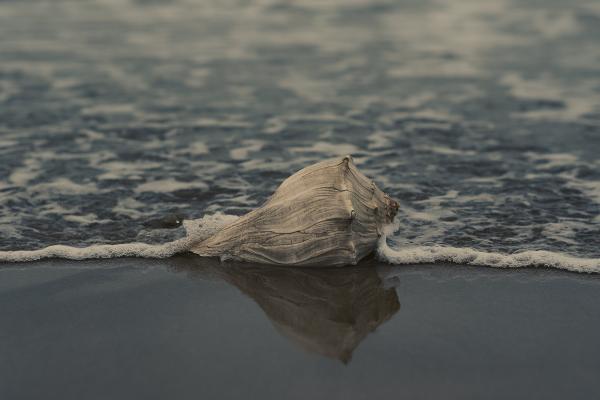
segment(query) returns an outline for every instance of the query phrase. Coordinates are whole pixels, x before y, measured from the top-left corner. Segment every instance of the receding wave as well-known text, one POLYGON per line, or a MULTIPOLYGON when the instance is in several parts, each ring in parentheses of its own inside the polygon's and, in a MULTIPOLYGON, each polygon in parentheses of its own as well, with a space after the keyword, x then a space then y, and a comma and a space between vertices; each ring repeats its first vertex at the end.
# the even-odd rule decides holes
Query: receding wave
MULTIPOLYGON (((388 244, 387 237, 392 235, 398 228, 397 224, 388 226, 377 247, 378 259, 391 264, 423 264, 445 262, 468 265, 508 268, 529 267, 533 266, 548 267, 583 273, 600 273, 600 258, 580 258, 557 252, 536 250, 507 254, 482 251, 471 248, 448 247, 439 245, 395 247, 388 244)), ((183 221, 187 236, 177 240, 161 244, 133 243, 102 245, 94 245, 86 247, 76 247, 61 245, 55 245, 36 250, 0 251, 0 262, 24 262, 50 258, 58 258, 76 260, 125 257, 166 258, 188 250, 193 244, 212 235, 226 225, 236 220, 238 217, 219 213, 192 220, 183 221)))
POLYGON ((548 267, 583 273, 600 273, 600 258, 580 258, 557 252, 537 250, 524 251, 510 254, 482 251, 471 248, 451 247, 437 245, 415 246, 408 246, 399 248, 389 247, 386 237, 398 227, 390 226, 387 230, 386 235, 382 236, 378 244, 377 253, 379 259, 392 264, 425 264, 445 262, 467 265, 507 268, 532 267, 548 267))
POLYGON ((22 262, 38 260, 46 258, 59 258, 77 260, 100 258, 134 257, 153 258, 166 258, 178 253, 188 250, 193 243, 208 237, 224 226, 235 220, 239 217, 218 213, 198 219, 183 221, 186 232, 186 236, 180 239, 162 244, 133 243, 102 245, 94 245, 86 247, 76 247, 61 245, 54 245, 38 250, 0 251, 0 262, 22 262))

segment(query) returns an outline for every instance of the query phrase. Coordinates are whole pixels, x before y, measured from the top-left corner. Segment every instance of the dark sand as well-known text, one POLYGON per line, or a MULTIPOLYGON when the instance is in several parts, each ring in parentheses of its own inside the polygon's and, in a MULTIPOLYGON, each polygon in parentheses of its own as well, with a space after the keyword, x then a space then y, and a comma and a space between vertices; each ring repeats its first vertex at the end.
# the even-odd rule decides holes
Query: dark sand
POLYGON ((166 260, 129 259, 79 262, 54 261, 0 266, 0 399, 203 399, 226 398, 269 399, 368 399, 395 398, 424 399, 502 399, 600 399, 600 277, 541 269, 501 270, 450 265, 393 267, 367 262, 360 268, 329 270, 298 270, 246 265, 221 265, 216 261, 184 256, 166 260))

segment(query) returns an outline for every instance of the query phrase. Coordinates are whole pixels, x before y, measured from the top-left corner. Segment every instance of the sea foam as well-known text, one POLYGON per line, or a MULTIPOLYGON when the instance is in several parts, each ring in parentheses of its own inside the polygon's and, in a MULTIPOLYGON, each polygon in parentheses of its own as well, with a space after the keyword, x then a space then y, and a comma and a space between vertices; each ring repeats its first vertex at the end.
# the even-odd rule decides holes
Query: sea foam
MULTIPOLYGON (((384 228, 384 234, 379 240, 376 252, 379 260, 392 264, 427 264, 441 262, 448 262, 466 265, 512 268, 536 266, 557 268, 575 272, 590 273, 600 273, 600 259, 588 258, 580 258, 561 253, 549 251, 526 251, 510 254, 482 251, 471 248, 450 247, 438 245, 422 246, 390 247, 387 240, 399 229, 398 221, 384 228)), ((183 224, 187 235, 180 239, 162 244, 133 243, 102 245, 94 245, 86 247, 74 247, 62 245, 55 245, 36 250, 0 251, 0 262, 24 262, 50 258, 58 258, 74 260, 127 257, 158 258, 166 258, 188 250, 195 243, 212 235, 222 228, 240 217, 219 213, 192 220, 185 220, 183 224)))
POLYGON ((178 253, 186 251, 195 243, 210 236, 226 225, 236 220, 237 216, 216 213, 212 215, 208 215, 199 219, 183 221, 186 236, 180 239, 162 244, 133 243, 102 245, 94 245, 86 247, 76 247, 61 245, 54 245, 38 250, 0 251, 0 262, 22 262, 38 260, 46 258, 59 258, 75 260, 102 258, 132 257, 155 258, 166 258, 178 253))
POLYGON ((378 242, 377 255, 380 260, 392 264, 428 264, 440 262, 447 262, 459 264, 504 268, 535 267, 548 267, 583 273, 600 273, 600 258, 580 258, 561 253, 549 251, 535 250, 518 252, 510 254, 494 252, 488 252, 466 247, 450 247, 437 245, 417 246, 409 246, 398 248, 390 247, 387 238, 398 229, 397 223, 388 226, 384 229, 384 233, 378 242))

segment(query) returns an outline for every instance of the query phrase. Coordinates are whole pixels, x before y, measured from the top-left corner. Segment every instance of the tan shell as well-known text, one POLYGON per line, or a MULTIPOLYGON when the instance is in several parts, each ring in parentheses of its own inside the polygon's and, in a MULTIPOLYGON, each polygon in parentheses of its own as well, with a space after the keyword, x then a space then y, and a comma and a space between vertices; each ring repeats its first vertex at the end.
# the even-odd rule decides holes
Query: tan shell
POLYGON ((324 161, 305 168, 286 179, 263 206, 247 214, 210 237, 192 246, 191 251, 202 256, 218 256, 229 259, 270 264, 301 266, 341 266, 356 263, 375 249, 378 239, 381 235, 383 226, 391 222, 398 209, 398 203, 385 194, 369 179, 358 170, 350 156, 324 161))

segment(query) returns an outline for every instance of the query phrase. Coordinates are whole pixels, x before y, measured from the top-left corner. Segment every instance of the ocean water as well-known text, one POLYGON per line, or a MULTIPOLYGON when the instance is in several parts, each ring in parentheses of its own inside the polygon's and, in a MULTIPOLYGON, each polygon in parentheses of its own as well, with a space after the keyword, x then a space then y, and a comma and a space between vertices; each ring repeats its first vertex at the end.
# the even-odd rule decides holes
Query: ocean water
MULTIPOLYGON (((359 168, 401 204, 397 230, 379 250, 386 260, 398 263, 444 261, 481 264, 544 264, 590 272, 598 269, 600 261, 600 7, 598 1, 436 0, 418 1, 352 0, 336 1, 148 0, 46 1, 0 1, 0 249, 6 260, 15 260, 15 251, 29 251, 57 244, 77 247, 137 243, 156 245, 187 239, 183 222, 216 215, 241 215, 260 205, 285 177, 305 166, 329 157, 352 154, 359 168)), ((169 251, 141 245, 136 254, 157 256, 169 251)), ((68 256, 70 250, 55 248, 53 255, 68 256)), ((105 256, 116 250, 104 247, 105 256)))

